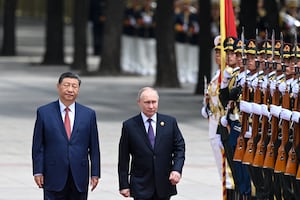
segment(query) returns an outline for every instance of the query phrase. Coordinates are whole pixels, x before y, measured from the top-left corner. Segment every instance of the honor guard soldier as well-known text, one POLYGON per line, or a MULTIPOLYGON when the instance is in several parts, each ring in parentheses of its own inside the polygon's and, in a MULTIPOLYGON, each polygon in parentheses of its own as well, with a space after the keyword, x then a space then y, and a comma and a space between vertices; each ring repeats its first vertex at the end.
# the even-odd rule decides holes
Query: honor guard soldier
POLYGON ((287 199, 298 199, 296 196, 295 186, 296 182, 295 175, 296 177, 296 167, 293 154, 296 155, 296 142, 297 137, 294 133, 293 124, 291 121, 292 114, 292 110, 297 109, 297 105, 295 108, 295 104, 298 104, 293 96, 292 89, 294 85, 298 86, 298 82, 296 74, 297 64, 297 59, 298 46, 296 41, 292 49, 291 48, 289 63, 287 63, 286 69, 284 73, 285 77, 285 81, 279 84, 279 89, 282 94, 282 106, 280 114, 280 118, 282 121, 281 138, 281 142, 280 146, 278 150, 278 154, 274 171, 280 176, 282 185, 281 185, 283 192, 283 197, 287 199))
POLYGON ((152 0, 145 0, 143 5, 137 17, 137 23, 139 26, 138 35, 143 38, 153 38, 155 37, 154 33, 155 23, 155 7, 151 4, 153 4, 152 0))
POLYGON ((264 77, 259 84, 262 92, 261 113, 260 135, 260 139, 257 144, 256 149, 254 160, 252 166, 259 168, 262 172, 263 178, 263 191, 261 194, 261 199, 273 199, 274 194, 273 173, 273 169, 265 168, 263 166, 266 153, 266 149, 270 139, 271 127, 269 122, 270 114, 269 110, 270 98, 270 92, 269 85, 270 81, 274 80, 275 76, 275 71, 277 70, 277 66, 281 66, 280 54, 281 46, 281 41, 275 41, 271 45, 272 41, 266 40, 261 43, 260 52, 259 54, 261 59, 261 67, 264 72, 264 77))
POLYGON ((295 199, 300 199, 300 147, 299 143, 300 139, 299 135, 300 129, 300 109, 299 88, 300 81, 299 74, 299 67, 300 56, 299 45, 297 45, 296 56, 296 62, 297 60, 295 67, 295 78, 294 83, 292 87, 292 92, 294 101, 293 106, 293 110, 291 118, 291 120, 293 124, 293 137, 294 135, 293 142, 294 140, 293 146, 296 152, 297 157, 295 161, 296 165, 296 175, 293 180, 294 185, 295 199))
MULTIPOLYGON (((250 174, 253 185, 255 189, 252 195, 259 199, 268 199, 266 189, 264 182, 264 173, 262 168, 263 162, 263 157, 259 160, 261 160, 259 165, 255 159, 256 151, 260 151, 261 149, 258 144, 264 142, 268 131, 268 127, 264 127, 268 124, 268 117, 265 117, 264 126, 262 125, 262 121, 261 119, 263 115, 262 110, 262 104, 268 101, 266 99, 264 102, 264 94, 262 86, 264 79, 265 72, 266 68, 269 68, 269 64, 272 64, 272 60, 274 52, 272 50, 271 41, 268 40, 262 41, 259 45, 256 38, 255 43, 256 48, 255 57, 255 70, 251 70, 253 67, 253 61, 250 69, 252 74, 249 80, 251 80, 251 85, 249 97, 249 106, 251 106, 251 113, 249 113, 249 132, 251 132, 249 140, 247 141, 247 145, 244 157, 242 162, 248 166, 248 170, 250 174), (264 137, 262 131, 262 126, 264 129, 264 137)), ((247 56, 252 57, 254 53, 253 48, 251 42, 249 42, 247 48, 247 56)), ((248 84, 250 85, 250 81, 248 84)))
POLYGON ((288 108, 290 103, 289 94, 286 94, 286 83, 285 85, 286 77, 286 68, 290 65, 290 61, 291 51, 292 45, 288 43, 284 43, 282 48, 281 55, 281 68, 276 68, 276 78, 274 81, 270 81, 270 89, 272 100, 270 107, 270 114, 272 115, 271 124, 271 129, 272 135, 268 145, 273 146, 271 151, 267 150, 264 166, 268 164, 267 160, 269 159, 272 153, 272 166, 270 168, 274 169, 274 178, 273 176, 274 184, 274 195, 276 199, 286 199, 287 196, 290 196, 288 191, 290 186, 284 184, 284 176, 283 176, 285 165, 286 159, 281 155, 286 155, 285 148, 286 143, 288 138, 288 121, 282 119, 280 115, 282 108, 288 108))
POLYGON ((222 161, 221 148, 223 148, 219 134, 217 134, 217 127, 221 112, 220 107, 220 103, 218 97, 219 88, 218 83, 218 79, 220 72, 221 53, 220 52, 221 47, 220 44, 220 36, 217 36, 214 41, 215 59, 216 64, 218 65, 218 69, 214 74, 210 82, 209 83, 207 88, 205 88, 205 96, 203 102, 203 106, 201 110, 201 113, 203 117, 208 119, 209 125, 209 137, 214 156, 220 177, 221 180, 222 176, 222 161))
POLYGON ((241 128, 241 123, 239 117, 239 104, 242 87, 238 85, 238 80, 241 74, 245 75, 240 71, 245 71, 241 61, 242 59, 242 49, 243 42, 239 39, 234 40, 233 46, 230 45, 232 40, 227 38, 228 43, 227 48, 227 53, 229 54, 228 63, 230 63, 233 68, 232 70, 231 79, 227 78, 230 71, 228 71, 229 66, 225 68, 224 72, 224 76, 221 83, 220 98, 226 108, 226 113, 222 117, 220 121, 221 125, 229 130, 228 140, 229 146, 229 155, 232 163, 233 169, 235 173, 236 187, 236 191, 235 198, 249 199, 251 191, 251 185, 249 175, 246 167, 241 162, 233 161, 233 153, 236 147, 237 138, 240 134, 241 128), (235 65, 234 65, 231 59, 235 57, 236 59, 235 65), (236 56, 231 55, 233 52, 236 56), (237 61, 239 57, 240 62, 237 61))
POLYGON ((243 119, 242 127, 244 125, 244 132, 245 141, 247 145, 242 159, 242 163, 246 165, 252 182, 255 189, 253 189, 251 195, 259 199, 263 196, 263 179, 262 170, 256 167, 252 166, 257 143, 260 137, 259 132, 259 121, 261 113, 260 105, 261 103, 261 92, 260 88, 258 84, 260 80, 262 80, 263 73, 260 70, 260 64, 258 55, 259 51, 258 47, 257 40, 250 39, 246 44, 247 68, 249 71, 249 75, 241 80, 241 84, 244 90, 247 89, 249 90, 244 92, 247 97, 243 99, 240 103, 240 109, 244 114, 246 120, 243 119))
POLYGON ((191 0, 183 0, 183 8, 180 12, 175 15, 175 27, 176 37, 176 41, 182 43, 190 43, 197 44, 197 41, 192 41, 195 40, 195 37, 192 37, 193 35, 198 33, 199 31, 199 27, 198 23, 197 16, 191 9, 191 0))
POLYGON ((232 174, 235 184, 234 198, 249 198, 251 190, 249 176, 246 168, 242 163, 233 161, 233 153, 236 146, 237 138, 240 134, 241 126, 239 119, 239 112, 238 107, 239 97, 241 93, 241 87, 237 87, 237 79, 240 73, 241 69, 244 71, 243 66, 242 68, 237 66, 237 54, 241 54, 246 52, 242 52, 243 46, 243 42, 237 38, 229 37, 224 40, 224 49, 226 52, 226 57, 227 65, 223 72, 223 76, 221 84, 221 88, 219 97, 221 101, 223 106, 226 110, 220 121, 219 131, 221 135, 222 140, 226 154, 226 156, 232 171, 232 174))
POLYGON ((93 47, 93 54, 96 55, 101 55, 103 39, 102 40, 103 36, 104 24, 106 20, 105 11, 106 4, 105 0, 91 0, 90 3, 90 7, 89 12, 90 10, 89 17, 90 22, 91 20, 92 25, 92 29, 93 47))
POLYGON ((205 93, 205 97, 203 101, 203 106, 201 110, 201 113, 203 117, 208 119, 209 127, 209 138, 211 146, 221 180, 224 181, 225 179, 225 186, 228 199, 232 199, 228 197, 234 196, 234 182, 231 175, 231 171, 229 167, 223 168, 223 156, 224 147, 221 141, 221 136, 217 129, 221 116, 224 115, 224 109, 219 98, 219 82, 218 80, 220 75, 221 59, 221 38, 222 37, 218 36, 214 39, 215 61, 218 66, 217 70, 209 83, 205 93), (223 177, 223 170, 225 170, 225 177, 223 177))

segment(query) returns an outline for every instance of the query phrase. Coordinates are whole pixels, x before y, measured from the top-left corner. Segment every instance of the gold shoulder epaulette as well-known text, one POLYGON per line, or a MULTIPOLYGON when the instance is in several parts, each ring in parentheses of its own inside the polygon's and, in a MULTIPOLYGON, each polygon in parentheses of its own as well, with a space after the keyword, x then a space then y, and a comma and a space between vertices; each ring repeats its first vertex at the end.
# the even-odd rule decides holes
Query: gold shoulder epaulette
POLYGON ((268 74, 268 79, 270 80, 274 80, 275 78, 275 71, 273 71, 268 74))

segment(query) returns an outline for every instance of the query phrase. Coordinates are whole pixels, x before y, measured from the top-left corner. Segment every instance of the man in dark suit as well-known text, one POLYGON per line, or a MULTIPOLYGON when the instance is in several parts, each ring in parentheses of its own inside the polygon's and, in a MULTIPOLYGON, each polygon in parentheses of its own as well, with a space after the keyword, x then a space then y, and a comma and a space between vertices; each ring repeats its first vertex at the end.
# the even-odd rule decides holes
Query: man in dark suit
POLYGON ((51 200, 63 199, 82 200, 86 200, 88 191, 89 173, 91 177, 90 183, 92 192, 96 187, 100 177, 100 152, 96 116, 95 111, 76 102, 75 101, 78 95, 81 82, 79 75, 70 72, 66 72, 61 75, 57 84, 57 88, 59 99, 46 105, 41 106, 37 109, 37 113, 33 136, 32 151, 33 171, 34 179, 39 188, 44 188, 44 199, 51 200))
POLYGON ((137 102, 141 110, 141 113, 123 122, 122 132, 119 145, 119 158, 118 162, 119 184, 119 193, 125 197, 132 197, 136 200, 169 200, 171 196, 177 194, 176 185, 180 181, 185 158, 185 141, 178 127, 176 119, 170 116, 157 113, 159 96, 156 90, 149 87, 145 87, 140 90, 138 94, 137 102))

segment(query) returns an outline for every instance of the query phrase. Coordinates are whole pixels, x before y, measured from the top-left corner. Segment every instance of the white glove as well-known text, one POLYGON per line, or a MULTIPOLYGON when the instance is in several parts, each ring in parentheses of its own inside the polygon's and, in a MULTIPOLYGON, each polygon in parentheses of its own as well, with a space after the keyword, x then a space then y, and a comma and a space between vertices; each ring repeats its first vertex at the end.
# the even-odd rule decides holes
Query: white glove
POLYGON ((293 111, 292 114, 291 120, 295 122, 296 123, 300 123, 299 120, 300 122, 300 112, 296 111, 293 111))
POLYGON ((270 114, 268 110, 268 106, 264 104, 261 104, 261 111, 262 115, 269 117, 269 113, 270 114))
POLYGON ((254 78, 256 79, 252 80, 252 88, 256 89, 258 85, 259 81, 258 78, 254 78))
POLYGON ((227 79, 226 83, 224 80, 222 80, 220 88, 223 89, 228 87, 229 82, 227 79))
POLYGON ((228 80, 232 78, 232 74, 230 73, 225 69, 224 68, 223 74, 223 78, 228 80))
POLYGON ((240 102, 240 110, 243 112, 250 114, 252 111, 252 107, 251 103, 248 102, 243 100, 240 102))
POLYGON ((277 106, 272 104, 270 106, 270 113, 271 115, 277 117, 278 119, 281 111, 281 106, 277 106))
POLYGON ((287 88, 286 82, 281 82, 278 87, 280 92, 283 94, 284 94, 287 88))
POLYGON ((263 81, 262 80, 261 88, 265 91, 267 89, 268 83, 268 81, 265 77, 263 81))
POLYGON ((285 119, 283 120, 290 121, 291 119, 292 111, 288 110, 289 109, 282 108, 281 112, 280 113, 280 118, 285 119))
POLYGON ((244 137, 245 138, 251 138, 252 134, 252 132, 248 131, 246 131, 244 137))
POLYGON ((294 84, 292 88, 292 92, 294 96, 297 96, 299 92, 299 84, 295 83, 297 84, 294 84))
POLYGON ((206 111, 206 106, 203 106, 201 110, 201 113, 204 118, 208 118, 208 115, 206 111))
POLYGON ((271 94, 275 94, 274 93, 276 89, 276 81, 270 81, 270 90, 271 94))
POLYGON ((252 102, 251 104, 253 113, 257 115, 261 115, 262 114, 261 107, 259 104, 252 102))
POLYGON ((223 127, 227 127, 228 123, 226 116, 222 116, 220 120, 221 123, 223 127))
POLYGON ((245 132, 244 138, 251 138, 252 134, 252 128, 253 127, 249 126, 249 130, 245 132))
POLYGON ((223 76, 221 84, 221 89, 228 87, 229 81, 232 77, 232 75, 225 69, 223 72, 223 76))

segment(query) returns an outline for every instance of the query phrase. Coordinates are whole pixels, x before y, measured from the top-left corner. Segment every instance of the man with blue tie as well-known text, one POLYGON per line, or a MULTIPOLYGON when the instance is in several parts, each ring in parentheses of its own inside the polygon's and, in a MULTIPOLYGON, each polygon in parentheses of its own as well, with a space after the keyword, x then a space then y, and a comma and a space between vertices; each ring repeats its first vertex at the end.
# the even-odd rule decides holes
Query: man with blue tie
POLYGON ((127 197, 132 197, 136 200, 169 200, 171 196, 177 194, 176 185, 180 181, 185 158, 185 142, 181 132, 178 127, 176 119, 173 117, 157 113, 159 97, 158 93, 154 88, 148 87, 143 87, 138 94, 137 102, 141 110, 141 113, 123 122, 122 131, 119 144, 119 158, 118 163, 119 185, 119 191, 122 196, 127 197))
POLYGON ((81 81, 78 75, 71 72, 67 72, 60 75, 57 85, 59 99, 46 105, 39 107, 37 112, 33 135, 32 152, 33 171, 34 179, 39 188, 43 188, 44 192, 44 199, 49 200, 67 199, 72 200, 86 200, 88 191, 89 175, 91 176, 90 183, 92 192, 96 187, 100 177, 100 154, 96 115, 94 110, 75 102, 79 92, 81 81))

